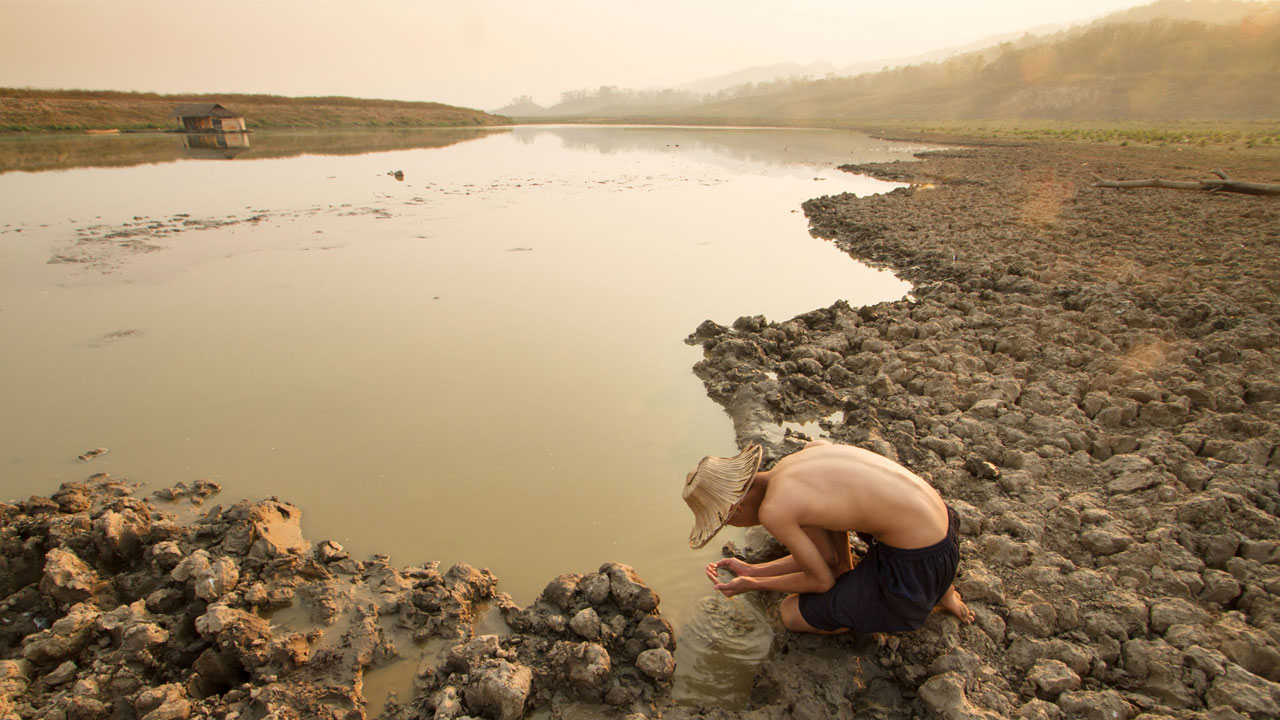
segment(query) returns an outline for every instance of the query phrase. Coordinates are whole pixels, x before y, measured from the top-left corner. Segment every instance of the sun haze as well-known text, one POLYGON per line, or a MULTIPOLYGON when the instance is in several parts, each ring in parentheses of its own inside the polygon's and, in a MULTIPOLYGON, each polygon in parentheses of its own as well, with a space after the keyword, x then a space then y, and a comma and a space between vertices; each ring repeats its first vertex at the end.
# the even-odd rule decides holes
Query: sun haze
POLYGON ((798 0, 784 4, 768 0, 703 0, 693 3, 659 0, 642 4, 551 0, 529 3, 470 0, 464 3, 390 0, 354 1, 226 0, 211 14, 208 4, 179 0, 0 0, 0 86, 179 92, 242 92, 290 95, 336 95, 434 101, 485 109, 497 108, 520 94, 542 102, 555 101, 563 91, 607 85, 640 88, 675 85, 759 65, 824 61, 836 67, 873 60, 892 60, 1048 25, 1075 23, 1143 3, 1136 0, 982 0, 964 3, 940 0, 895 4, 825 0, 798 0))

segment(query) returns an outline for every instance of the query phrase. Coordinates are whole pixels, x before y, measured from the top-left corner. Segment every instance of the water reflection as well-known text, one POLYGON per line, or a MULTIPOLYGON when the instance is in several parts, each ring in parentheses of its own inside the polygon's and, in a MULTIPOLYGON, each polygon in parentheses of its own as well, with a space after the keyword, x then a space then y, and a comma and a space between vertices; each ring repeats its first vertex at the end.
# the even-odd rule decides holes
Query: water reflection
POLYGON ((233 159, 250 148, 249 134, 243 133, 188 133, 181 136, 186 157, 197 159, 233 159))
POLYGON ((529 145, 548 137, 555 137, 566 149, 593 151, 608 155, 636 152, 698 154, 772 166, 816 165, 831 167, 846 162, 873 162, 899 159, 925 148, 904 144, 886 143, 858 133, 818 128, 723 128, 668 126, 520 126, 513 130, 515 141, 529 145))
POLYGON ((441 148, 509 131, 504 129, 438 128, 432 129, 376 130, 261 131, 253 134, 253 146, 248 150, 249 137, 243 134, 244 146, 236 145, 235 134, 125 133, 110 135, 64 134, 0 134, 0 174, 15 171, 35 172, 86 167, 123 167, 180 161, 187 158, 226 159, 225 151, 235 147, 244 159, 280 158, 304 155, 348 155, 422 148, 441 148))

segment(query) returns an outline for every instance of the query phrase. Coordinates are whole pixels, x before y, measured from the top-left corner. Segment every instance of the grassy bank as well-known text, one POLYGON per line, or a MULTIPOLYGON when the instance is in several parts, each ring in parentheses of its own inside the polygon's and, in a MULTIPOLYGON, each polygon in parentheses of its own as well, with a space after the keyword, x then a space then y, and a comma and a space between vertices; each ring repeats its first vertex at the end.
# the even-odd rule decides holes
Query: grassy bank
POLYGON ((168 116, 177 104, 218 102, 232 111, 244 114, 249 129, 369 127, 375 128, 481 126, 505 124, 509 119, 479 111, 436 103, 365 99, 342 97, 307 97, 297 98, 268 95, 212 94, 171 95, 79 90, 48 90, 0 88, 0 132, 79 131, 92 129, 153 130, 176 128, 178 123, 168 116))

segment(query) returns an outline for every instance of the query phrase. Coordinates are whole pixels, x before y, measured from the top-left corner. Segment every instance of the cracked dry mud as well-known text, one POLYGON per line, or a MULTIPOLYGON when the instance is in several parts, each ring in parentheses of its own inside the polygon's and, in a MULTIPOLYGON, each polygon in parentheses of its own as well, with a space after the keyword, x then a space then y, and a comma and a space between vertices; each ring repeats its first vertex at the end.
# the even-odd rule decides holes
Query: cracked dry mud
MULTIPOLYGON (((917 633, 812 639, 780 632, 743 718, 897 717, 990 718, 1277 717, 1280 713, 1280 383, 1280 206, 1273 199, 1157 190, 1122 191, 1090 188, 1095 173, 1111 178, 1200 177, 1218 166, 1261 181, 1275 181, 1276 152, 1037 144, 958 149, 922 154, 922 162, 845 168, 914 184, 875 198, 823 197, 804 204, 814 233, 861 259, 890 268, 917 285, 908 299, 860 309, 838 304, 781 323, 742 317, 729 328, 706 323, 689 339, 706 350, 695 371, 734 418, 739 442, 764 441, 774 459, 801 446, 799 438, 776 434, 782 420, 818 420, 828 437, 892 456, 931 481, 962 515, 961 591, 978 618, 970 627, 938 612, 917 633)), ((693 715, 729 716, 711 709, 693 715)))

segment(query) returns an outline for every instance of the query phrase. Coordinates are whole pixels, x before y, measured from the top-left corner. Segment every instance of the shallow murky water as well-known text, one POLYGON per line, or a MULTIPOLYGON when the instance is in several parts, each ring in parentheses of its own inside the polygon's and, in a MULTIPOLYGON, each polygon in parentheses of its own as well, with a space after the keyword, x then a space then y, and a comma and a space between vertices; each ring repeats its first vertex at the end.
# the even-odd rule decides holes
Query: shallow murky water
MULTIPOLYGON (((691 520, 678 494, 684 475, 704 453, 734 453, 731 423, 690 372, 700 353, 682 341, 705 318, 727 323, 744 314, 782 319, 844 299, 858 305, 901 297, 909 287, 891 275, 864 267, 808 233, 799 203, 818 194, 882 192, 894 186, 836 171, 835 164, 907 157, 912 149, 830 130, 530 127, 498 132, 436 133, 419 148, 408 140, 376 153, 322 155, 326 142, 256 133, 232 161, 208 154, 139 155, 146 165, 0 173, 0 371, 6 400, 0 407, 0 497, 48 494, 61 482, 104 471, 157 487, 207 477, 224 485, 224 500, 274 495, 300 505, 310 539, 335 539, 358 557, 387 552, 398 565, 434 560, 489 566, 522 605, 559 572, 590 572, 609 559, 629 563, 663 596, 662 612, 681 627, 681 686, 688 697, 738 697, 770 639, 755 610, 716 599, 700 570, 720 544, 691 553, 685 540, 691 520), (111 452, 82 465, 75 456, 99 445, 111 452), (291 142, 303 155, 275 151, 291 142)), ((342 153, 358 153, 359 141, 344 135, 342 153)), ((130 154, 116 150, 110 162, 89 164, 125 165, 130 154)))

